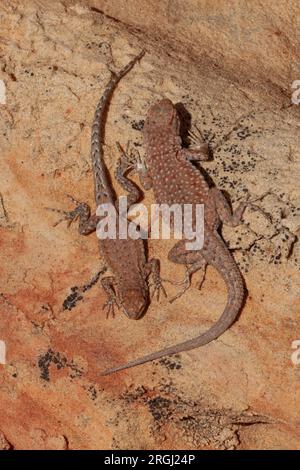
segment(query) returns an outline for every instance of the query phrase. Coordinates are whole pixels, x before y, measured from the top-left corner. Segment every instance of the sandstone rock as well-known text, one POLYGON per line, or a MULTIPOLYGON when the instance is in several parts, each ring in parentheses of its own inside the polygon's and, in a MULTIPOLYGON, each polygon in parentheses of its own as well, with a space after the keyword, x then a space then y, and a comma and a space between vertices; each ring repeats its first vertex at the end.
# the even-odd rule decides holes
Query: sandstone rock
MULTIPOLYGON (((104 0, 56 2, 4 0, 0 7, 0 79, 5 85, 5 101, 0 99, 0 229, 1 253, 0 340, 6 343, 6 364, 0 364, 0 415, 2 448, 29 449, 164 449, 299 448, 299 364, 292 361, 292 343, 300 339, 299 314, 299 163, 300 157, 299 106, 291 103, 292 81, 300 79, 298 2, 220 2, 104 0), (225 228, 223 233, 244 272, 248 296, 238 321, 218 340, 203 348, 107 377, 100 377, 99 371, 157 349, 187 339, 205 330, 219 317, 225 304, 226 292, 221 278, 212 268, 208 268, 201 292, 197 288, 198 274, 190 291, 173 304, 153 302, 144 318, 133 323, 120 313, 114 318, 105 319, 103 291, 96 285, 81 295, 79 287, 89 282, 102 266, 95 236, 79 237, 75 223, 68 231, 64 223, 53 228, 56 216, 45 207, 71 208, 66 192, 94 206, 90 154, 90 125, 96 104, 110 75, 109 67, 120 68, 143 47, 148 53, 120 84, 111 102, 107 120, 104 155, 112 172, 117 158, 116 140, 125 145, 128 139, 143 153, 141 130, 149 104, 164 96, 184 106, 212 148, 214 160, 203 165, 215 184, 228 193, 235 204, 249 194, 252 200, 267 193, 258 204, 271 219, 249 209, 245 215, 245 225, 235 230, 225 228)), ((161 257, 164 277, 180 281, 185 271, 166 260, 173 241, 150 241, 150 256, 161 257)), ((148 205, 154 200, 151 192, 144 197, 148 205)), ((175 286, 167 286, 170 296, 176 292, 175 286)))

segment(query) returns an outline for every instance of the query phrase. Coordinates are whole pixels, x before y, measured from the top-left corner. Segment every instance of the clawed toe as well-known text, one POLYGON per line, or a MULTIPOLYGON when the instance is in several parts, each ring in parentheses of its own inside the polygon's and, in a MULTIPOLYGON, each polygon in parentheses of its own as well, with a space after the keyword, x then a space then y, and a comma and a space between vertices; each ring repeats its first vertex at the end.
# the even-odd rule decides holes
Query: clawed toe
POLYGON ((271 222, 272 222, 272 218, 270 214, 263 210, 262 208, 255 204, 257 201, 261 201, 263 199, 268 195, 271 194, 271 191, 266 191, 266 192, 256 198, 252 200, 250 200, 250 194, 248 194, 248 196, 244 205, 254 210, 259 212, 271 222))
POLYGON ((273 222, 272 221, 271 215, 267 213, 261 208, 257 205, 250 201, 247 203, 247 207, 251 208, 252 210, 260 212, 261 214, 269 220, 269 222, 273 222))
POLYGON ((80 201, 79 201, 71 195, 67 193, 66 192, 66 197, 67 197, 77 206, 81 206, 83 203, 80 201))
POLYGON ((190 282, 189 282, 187 283, 186 283, 185 287, 179 292, 178 293, 178 294, 169 300, 169 303, 172 303, 179 298, 188 290, 190 286, 190 282))
POLYGON ((191 278, 189 270, 187 268, 187 271, 184 280, 177 283, 177 285, 182 285, 184 286, 174 297, 169 300, 170 303, 172 303, 180 297, 188 290, 191 285, 191 278))
POLYGON ((106 310, 106 318, 108 319, 110 315, 114 318, 115 316, 115 306, 118 310, 120 307, 116 299, 117 298, 110 298, 104 303, 103 308, 103 310, 106 310))
POLYGON ((76 207, 76 209, 72 211, 66 211, 54 208, 52 208, 46 207, 46 210, 49 210, 58 214, 61 214, 62 216, 60 219, 53 224, 53 227, 55 227, 59 224, 64 221, 67 221, 67 226, 69 227, 73 221, 74 222, 78 217, 79 215, 79 211, 76 207))
POLYGON ((143 166, 143 163, 140 154, 136 149, 130 148, 130 141, 128 141, 125 151, 119 142, 116 142, 117 147, 121 155, 119 162, 120 167, 123 172, 137 170, 143 166))
POLYGON ((69 227, 80 215, 85 214, 89 215, 89 208, 87 204, 79 201, 69 194, 65 194, 76 206, 73 210, 69 211, 59 209, 55 208, 46 207, 46 210, 49 210, 58 214, 62 215, 62 216, 58 221, 53 224, 54 227, 58 225, 60 223, 64 221, 67 221, 67 226, 69 227))
POLYGON ((201 132, 195 124, 193 127, 193 128, 188 131, 189 138, 192 146, 194 147, 198 147, 200 145, 198 144, 203 144, 203 137, 201 132))
POLYGON ((159 279, 159 280, 152 283, 151 283, 149 287, 154 286, 154 288, 149 299, 152 300, 156 293, 156 298, 158 302, 160 299, 160 293, 162 292, 165 298, 168 298, 167 293, 163 285, 163 282, 167 281, 164 279, 159 279))

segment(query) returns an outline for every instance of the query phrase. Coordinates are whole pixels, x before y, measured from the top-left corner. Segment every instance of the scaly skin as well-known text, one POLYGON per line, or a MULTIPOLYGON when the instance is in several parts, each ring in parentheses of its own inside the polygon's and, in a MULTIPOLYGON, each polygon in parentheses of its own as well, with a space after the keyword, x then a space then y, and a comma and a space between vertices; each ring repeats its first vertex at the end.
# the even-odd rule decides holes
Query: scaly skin
POLYGON ((233 214, 223 194, 215 188, 210 188, 202 174, 192 165, 191 160, 207 160, 208 152, 207 146, 201 145, 196 149, 182 149, 179 133, 179 120, 176 109, 170 100, 164 99, 153 105, 148 112, 144 128, 144 138, 146 146, 146 157, 147 173, 145 168, 142 175, 148 186, 152 185, 157 203, 176 204, 204 204, 204 247, 198 251, 187 251, 185 247, 186 240, 180 240, 169 253, 169 259, 174 262, 189 265, 187 281, 184 292, 190 284, 189 276, 208 263, 218 271, 225 281, 228 291, 228 297, 226 306, 219 320, 207 331, 194 338, 131 361, 125 364, 105 371, 104 375, 141 364, 170 355, 200 347, 216 339, 226 331, 236 319, 242 307, 245 295, 243 278, 235 261, 217 230, 221 221, 232 226, 238 225, 248 202, 241 203, 233 214))
MULTIPOLYGON (((155 259, 146 260, 144 240, 120 239, 117 235, 117 239, 99 239, 99 246, 100 252, 114 276, 102 278, 101 283, 107 294, 108 300, 105 305, 109 312, 114 312, 114 305, 120 306, 129 319, 139 319, 145 312, 149 303, 149 294, 148 277, 152 272, 155 289, 158 293, 162 287, 159 272, 159 261, 155 259)), ((121 78, 129 72, 137 61, 144 55, 144 50, 117 73, 113 73, 111 78, 96 108, 92 126, 91 141, 91 153, 94 177, 94 188, 96 205, 111 203, 117 208, 117 201, 109 177, 103 155, 103 142, 105 117, 111 96, 121 78)), ((90 215, 90 206, 85 203, 79 203, 73 211, 67 212, 63 211, 64 218, 71 221, 79 217, 79 232, 85 236, 95 230, 100 219, 96 214, 90 215)), ((129 192, 128 199, 132 205, 139 199, 140 193, 135 185, 124 176, 128 168, 123 164, 121 159, 118 167, 117 178, 122 186, 129 192)))

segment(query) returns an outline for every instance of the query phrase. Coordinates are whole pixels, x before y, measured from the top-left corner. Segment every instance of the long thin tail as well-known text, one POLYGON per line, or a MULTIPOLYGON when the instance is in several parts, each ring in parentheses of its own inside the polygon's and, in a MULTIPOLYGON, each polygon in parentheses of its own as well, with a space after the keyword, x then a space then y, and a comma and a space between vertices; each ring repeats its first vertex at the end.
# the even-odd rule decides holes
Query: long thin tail
POLYGON ((94 178, 95 196, 96 204, 99 205, 105 199, 109 202, 114 202, 114 197, 113 190, 112 190, 103 156, 103 146, 104 124, 105 116, 111 96, 117 84, 123 76, 127 74, 138 60, 146 53, 143 49, 139 54, 117 73, 113 74, 96 108, 93 121, 91 135, 91 150, 94 178))
POLYGON ((100 375, 108 375, 112 373, 146 363, 147 362, 159 359, 165 356, 175 354, 202 346, 216 339, 226 331, 230 327, 237 317, 243 304, 245 292, 243 278, 235 262, 228 249, 221 238, 218 234, 214 234, 213 238, 209 239, 209 241, 205 242, 206 248, 201 253, 208 263, 215 267, 222 276, 226 284, 228 292, 227 304, 220 318, 209 330, 194 338, 178 344, 141 357, 124 364, 104 371, 100 375), (212 257, 210 253, 215 253, 212 257))

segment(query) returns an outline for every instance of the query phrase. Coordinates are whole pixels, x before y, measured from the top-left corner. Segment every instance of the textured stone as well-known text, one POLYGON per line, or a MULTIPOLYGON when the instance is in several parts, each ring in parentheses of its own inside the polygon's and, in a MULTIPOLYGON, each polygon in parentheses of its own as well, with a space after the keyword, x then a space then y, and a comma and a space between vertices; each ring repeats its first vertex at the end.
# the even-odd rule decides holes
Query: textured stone
MULTIPOLYGON (((0 99, 0 232, 1 254, 0 340, 6 343, 6 364, 0 364, 0 447, 20 449, 94 449, 98 448, 191 449, 299 448, 299 364, 292 362, 292 342, 300 339, 299 255, 299 163, 300 159, 299 106, 291 105, 291 83, 300 78, 298 1, 283 2, 177 1, 95 1, 89 3, 3 0, 0 7, 0 79, 5 85, 5 104, 0 99), (216 184, 228 193, 235 204, 249 194, 252 199, 264 195, 257 203, 267 215, 247 210, 243 227, 223 231, 244 273, 249 295, 239 319, 220 339, 200 349, 107 377, 98 376, 100 370, 194 336, 209 327, 221 314, 227 296, 221 278, 209 267, 201 291, 197 289, 198 274, 189 292, 173 304, 153 302, 144 318, 134 323, 121 314, 107 320, 103 311, 104 294, 97 284, 81 295, 79 287, 89 282, 102 265, 95 236, 79 237, 75 223, 68 231, 64 223, 52 228, 57 216, 45 207, 71 208, 66 192, 94 206, 90 155, 90 127, 95 106, 110 75, 108 66, 119 68, 144 47, 148 53, 118 86, 108 113, 104 153, 111 172, 118 156, 115 143, 118 139, 124 146, 129 138, 143 153, 141 130, 149 104, 164 96, 183 105, 212 147, 214 160, 203 165, 216 184)), ((150 254, 162 259, 163 277, 180 280, 185 270, 166 261, 172 241, 150 241, 150 254)), ((154 200, 151 192, 144 197, 147 205, 154 200)), ((176 287, 166 285, 171 297, 176 287)))

